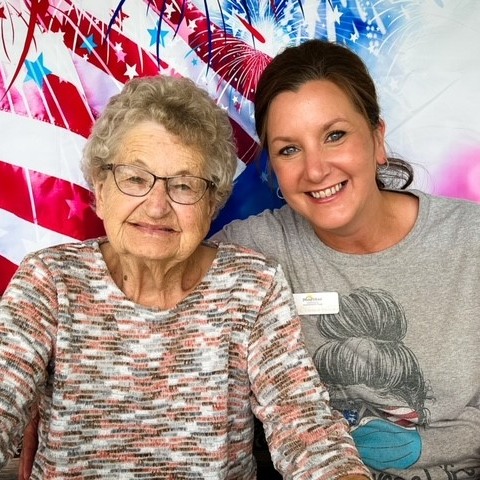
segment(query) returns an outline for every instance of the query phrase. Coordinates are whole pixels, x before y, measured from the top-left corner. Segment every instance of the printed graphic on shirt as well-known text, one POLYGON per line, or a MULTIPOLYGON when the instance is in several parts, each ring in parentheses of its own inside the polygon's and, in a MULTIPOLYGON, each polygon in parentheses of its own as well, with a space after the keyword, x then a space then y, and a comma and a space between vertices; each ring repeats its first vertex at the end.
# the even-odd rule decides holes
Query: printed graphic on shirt
POLYGON ((344 414, 352 428, 352 435, 364 462, 371 468, 382 471, 388 469, 407 469, 417 462, 422 452, 422 442, 417 426, 429 424, 429 411, 425 404, 434 399, 416 356, 403 342, 407 329, 407 321, 403 308, 386 290, 359 288, 346 295, 340 295, 340 313, 320 315, 317 324, 318 332, 328 340, 316 350, 314 357, 315 363, 330 391, 333 406, 344 414))

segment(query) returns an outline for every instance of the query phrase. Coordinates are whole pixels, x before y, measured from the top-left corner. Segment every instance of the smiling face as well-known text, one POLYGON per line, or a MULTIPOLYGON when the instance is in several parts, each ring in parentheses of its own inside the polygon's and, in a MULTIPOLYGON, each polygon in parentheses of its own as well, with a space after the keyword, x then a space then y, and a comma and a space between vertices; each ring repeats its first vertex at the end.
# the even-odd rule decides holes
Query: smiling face
POLYGON ((377 165, 385 163, 384 132, 383 124, 373 132, 367 122, 344 92, 332 82, 324 80, 306 82, 296 91, 281 92, 271 103, 267 119, 267 143, 272 167, 278 179, 283 196, 292 208, 309 220, 319 238, 354 235, 368 227, 381 201, 381 195, 374 179, 377 165))
MULTIPOLYGON (((97 214, 103 220, 106 232, 113 249, 120 255, 129 255, 146 260, 162 261, 178 263, 188 259, 208 233, 214 209, 211 191, 208 190, 200 201, 192 205, 182 205, 175 203, 168 197, 165 182, 158 179, 152 190, 145 197, 132 197, 120 192, 115 183, 112 172, 106 172, 104 179, 96 182, 95 187, 97 214)), ((204 177, 202 156, 193 148, 183 145, 177 137, 167 131, 159 124, 152 122, 143 122, 127 131, 118 150, 118 154, 112 163, 131 164, 141 167, 158 176, 189 175, 204 177)))

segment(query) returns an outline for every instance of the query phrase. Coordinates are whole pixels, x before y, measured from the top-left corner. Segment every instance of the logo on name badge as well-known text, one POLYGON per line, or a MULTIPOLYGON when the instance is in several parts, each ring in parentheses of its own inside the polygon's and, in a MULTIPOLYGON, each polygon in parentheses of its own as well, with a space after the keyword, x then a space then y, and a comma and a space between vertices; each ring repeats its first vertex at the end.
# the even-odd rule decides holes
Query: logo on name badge
POLYGON ((314 293, 306 293, 294 294, 295 304, 299 315, 331 314, 335 314, 339 313, 339 297, 337 292, 318 292, 314 293))

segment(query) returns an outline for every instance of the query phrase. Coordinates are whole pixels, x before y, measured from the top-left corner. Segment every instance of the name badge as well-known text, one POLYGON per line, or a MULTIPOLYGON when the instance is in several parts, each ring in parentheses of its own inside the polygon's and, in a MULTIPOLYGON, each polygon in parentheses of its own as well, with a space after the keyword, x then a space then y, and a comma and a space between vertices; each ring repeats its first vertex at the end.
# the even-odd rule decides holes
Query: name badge
POLYGON ((335 314, 339 313, 339 297, 337 292, 317 292, 315 293, 304 293, 294 294, 294 298, 298 314, 301 315, 328 314, 335 314))

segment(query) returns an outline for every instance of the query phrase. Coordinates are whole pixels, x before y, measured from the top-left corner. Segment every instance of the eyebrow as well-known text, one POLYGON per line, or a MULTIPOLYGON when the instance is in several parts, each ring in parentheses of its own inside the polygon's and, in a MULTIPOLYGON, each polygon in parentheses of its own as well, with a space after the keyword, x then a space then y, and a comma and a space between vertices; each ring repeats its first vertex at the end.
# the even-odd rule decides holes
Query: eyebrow
MULTIPOLYGON (((320 126, 322 131, 327 131, 331 129, 335 124, 340 123, 351 123, 346 118, 342 117, 337 117, 320 126)), ((272 143, 277 141, 284 142, 288 142, 292 141, 292 137, 291 137, 287 135, 282 135, 274 137, 270 140, 272 143)))
MULTIPOLYGON (((157 176, 159 176, 148 167, 142 160, 138 159, 137 159, 132 163, 124 164, 131 166, 138 167, 147 171, 157 176)), ((196 176, 201 174, 196 174, 191 172, 190 170, 183 169, 173 174, 167 176, 196 176)))

